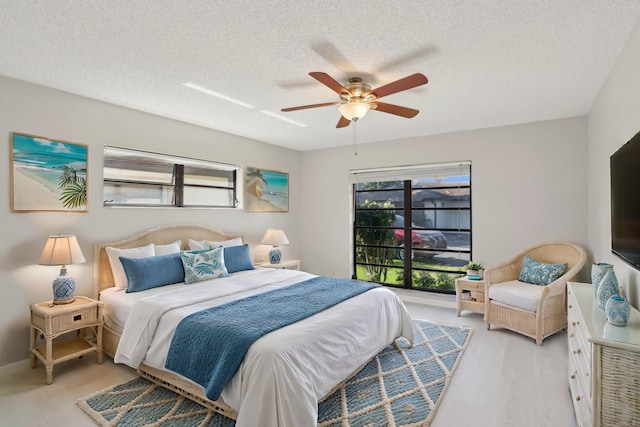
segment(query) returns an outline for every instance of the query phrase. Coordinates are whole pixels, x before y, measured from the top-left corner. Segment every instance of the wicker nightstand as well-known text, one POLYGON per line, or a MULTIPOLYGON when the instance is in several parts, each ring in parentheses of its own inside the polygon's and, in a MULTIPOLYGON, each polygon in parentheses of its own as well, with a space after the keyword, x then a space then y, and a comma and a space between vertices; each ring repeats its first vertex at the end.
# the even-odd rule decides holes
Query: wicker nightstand
POLYGON ((274 268, 280 269, 301 270, 301 260, 289 259, 280 261, 282 262, 278 264, 272 264, 268 262, 260 262, 255 265, 259 267, 274 268))
POLYGON ((53 305, 50 301, 31 305, 30 350, 31 367, 35 368, 38 358, 44 363, 47 375, 47 385, 52 383, 53 365, 96 351, 98 363, 102 363, 102 334, 103 322, 102 303, 87 297, 76 296, 74 302, 63 305, 53 305), (57 336, 73 331, 79 331, 75 338, 58 342, 52 342, 57 336), (38 333, 44 334, 45 344, 35 347, 38 333))
POLYGON ((457 308, 457 316, 460 317, 461 311, 464 309, 479 313, 484 313, 485 309, 485 297, 484 280, 471 280, 465 277, 454 280, 455 284, 457 308), (465 296, 465 291, 470 293, 465 296))

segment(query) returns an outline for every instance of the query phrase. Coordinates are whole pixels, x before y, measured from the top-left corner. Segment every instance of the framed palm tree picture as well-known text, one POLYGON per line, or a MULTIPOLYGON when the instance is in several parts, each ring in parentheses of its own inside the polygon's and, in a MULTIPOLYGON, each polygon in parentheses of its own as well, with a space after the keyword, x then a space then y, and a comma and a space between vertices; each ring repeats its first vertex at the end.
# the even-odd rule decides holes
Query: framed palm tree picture
POLYGON ((11 184, 11 212, 48 211, 71 212, 87 212, 87 167, 88 149, 87 145, 21 133, 13 132, 11 136, 10 176, 11 184))
POLYGON ((288 212, 289 208, 289 174, 285 172, 261 169, 253 167, 247 167, 246 170, 244 186, 244 210, 249 211, 272 212, 288 212))

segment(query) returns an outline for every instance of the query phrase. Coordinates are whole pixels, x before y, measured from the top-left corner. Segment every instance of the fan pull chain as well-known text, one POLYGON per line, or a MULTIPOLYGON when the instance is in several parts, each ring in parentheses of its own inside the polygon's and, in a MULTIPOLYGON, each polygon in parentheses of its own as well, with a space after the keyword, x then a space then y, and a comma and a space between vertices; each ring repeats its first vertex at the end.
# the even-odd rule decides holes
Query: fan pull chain
POLYGON ((353 123, 353 145, 354 155, 356 156, 358 155, 357 150, 357 135, 356 128, 358 119, 359 118, 355 117, 352 119, 353 123))

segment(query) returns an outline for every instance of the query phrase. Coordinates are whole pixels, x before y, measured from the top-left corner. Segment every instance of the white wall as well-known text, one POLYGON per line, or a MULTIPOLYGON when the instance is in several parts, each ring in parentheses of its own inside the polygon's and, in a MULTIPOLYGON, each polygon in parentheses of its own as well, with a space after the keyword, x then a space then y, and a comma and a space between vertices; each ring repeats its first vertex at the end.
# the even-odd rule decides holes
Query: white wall
POLYGON ((255 256, 260 262, 268 248, 258 244, 267 228, 283 228, 292 244, 282 247, 285 256, 298 258, 302 239, 297 220, 301 214, 300 204, 302 188, 299 168, 301 153, 267 144, 104 103, 11 79, 0 77, 0 133, 4 148, 0 150, 0 169, 3 175, 0 191, 0 226, 2 238, 0 250, 0 367, 28 358, 29 304, 51 299, 51 283, 58 273, 59 268, 36 265, 48 235, 63 233, 76 235, 87 260, 85 264, 68 266, 69 273, 76 279, 76 294, 92 296, 93 264, 93 247, 96 243, 121 239, 151 227, 168 223, 194 223, 208 225, 230 233, 241 233, 253 247, 255 256), (259 213, 228 209, 118 209, 102 207, 102 161, 104 144, 290 172, 290 211, 286 213, 259 213), (9 140, 11 131, 88 144, 89 213, 10 213, 10 179, 9 140))
MULTIPOLYGON (((349 170, 376 167, 412 165, 468 160, 472 161, 472 199, 473 259, 487 266, 507 260, 517 253, 535 244, 550 241, 569 241, 587 247, 587 176, 586 117, 565 119, 371 144, 361 145, 355 157, 351 147, 305 152, 303 156, 302 229, 305 242, 303 253, 305 267, 313 273, 346 277, 351 275, 350 234, 351 196, 348 180, 349 170)), ((364 120, 359 126, 366 126, 364 120)))
MULTIPOLYGON (((640 307, 640 273, 611 253, 610 214, 610 181, 609 156, 640 130, 640 23, 632 33, 607 80, 601 89, 588 116, 588 226, 589 232, 588 241, 596 262, 612 262, 617 277, 635 307, 640 307)), ((640 169, 640 159, 636 160, 640 169)))

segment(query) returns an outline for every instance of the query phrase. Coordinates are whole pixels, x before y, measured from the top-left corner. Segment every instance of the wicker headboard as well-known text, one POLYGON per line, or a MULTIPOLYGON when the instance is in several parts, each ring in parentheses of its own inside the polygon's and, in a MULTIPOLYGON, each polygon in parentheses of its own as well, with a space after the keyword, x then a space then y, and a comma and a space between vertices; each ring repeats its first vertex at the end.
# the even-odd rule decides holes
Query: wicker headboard
POLYGON ((106 247, 125 248, 130 248, 148 245, 149 243, 162 244, 167 244, 172 243, 178 240, 182 240, 182 249, 188 249, 188 239, 199 240, 222 241, 242 236, 227 234, 205 226, 197 225, 164 225, 147 230, 126 239, 118 241, 96 244, 94 248, 94 296, 97 300, 100 291, 114 286, 114 280, 107 254, 105 250, 106 247))

